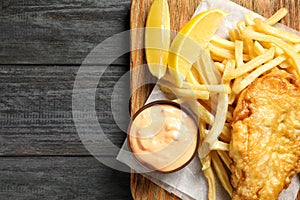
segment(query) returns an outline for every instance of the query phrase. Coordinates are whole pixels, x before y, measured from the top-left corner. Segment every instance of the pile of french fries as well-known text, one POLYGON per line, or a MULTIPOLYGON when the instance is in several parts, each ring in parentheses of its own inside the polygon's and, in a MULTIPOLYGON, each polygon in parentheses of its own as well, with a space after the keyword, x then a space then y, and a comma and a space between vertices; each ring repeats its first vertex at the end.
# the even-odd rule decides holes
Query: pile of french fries
POLYGON ((216 36, 212 39, 208 47, 212 58, 218 68, 223 74, 223 80, 228 83, 233 82, 231 85, 231 99, 230 104, 232 104, 236 98, 236 96, 257 78, 267 72, 275 68, 284 69, 298 77, 300 74, 300 57, 299 53, 300 49, 300 37, 297 35, 273 26, 287 14, 287 9, 282 8, 271 17, 269 19, 263 20, 259 18, 255 18, 249 13, 245 15, 245 20, 238 22, 237 29, 234 29, 229 32, 230 40, 223 39, 216 36))
POLYGON ((209 136, 209 127, 211 127, 215 119, 217 98, 212 98, 212 93, 222 93, 226 94, 228 98, 226 110, 227 111, 226 118, 223 128, 219 134, 218 139, 210 149, 209 153, 203 156, 199 149, 199 156, 203 166, 202 170, 208 181, 209 185, 208 199, 212 200, 216 199, 215 173, 229 194, 232 195, 232 188, 230 182, 230 165, 232 161, 228 154, 231 135, 231 125, 233 118, 233 112, 236 101, 242 91, 259 77, 273 70, 283 69, 299 78, 300 76, 300 36, 274 26, 287 14, 287 10, 283 7, 268 19, 254 18, 251 13, 246 14, 243 20, 238 22, 236 28, 229 31, 230 38, 226 39, 214 36, 209 43, 206 50, 209 54, 221 76, 221 82, 218 84, 206 84, 201 75, 201 69, 199 70, 200 63, 195 63, 183 84, 182 88, 170 87, 172 91, 161 86, 163 90, 174 93, 177 97, 181 97, 175 100, 187 104, 199 118, 199 127, 202 138, 201 143, 209 136), (193 90, 192 94, 188 91, 193 90))
MULTIPOLYGON (((240 93, 259 77, 272 70, 283 69, 299 78, 300 72, 300 38, 299 36, 279 28, 274 27, 287 13, 286 9, 282 8, 269 18, 265 20, 258 18, 254 18, 249 12, 245 15, 244 20, 237 23, 237 29, 233 29, 229 31, 230 40, 228 40, 214 36, 208 46, 210 54, 218 69, 222 74, 222 78, 223 84, 230 86, 231 90, 229 97, 229 102, 228 116, 226 122, 230 124, 232 120, 234 105, 240 93)), ((216 170, 218 177, 226 181, 221 181, 225 189, 231 194, 232 189, 227 185, 231 184, 227 182, 227 173, 223 169, 220 171, 216 170)), ((222 152, 218 149, 218 153, 229 170, 231 161, 228 155, 228 152, 222 152)), ((212 163, 219 163, 216 158, 212 157, 212 163)), ((226 125, 226 129, 230 133, 230 127, 226 125)), ((223 140, 224 142, 228 142, 228 140, 223 140)), ((228 138, 231 138, 226 134, 228 138)))
MULTIPOLYGON (((254 18, 251 13, 247 13, 242 21, 237 22, 237 29, 233 29, 229 31, 230 39, 224 39, 217 36, 213 37, 208 46, 211 57, 214 61, 218 69, 222 74, 222 83, 226 85, 230 88, 228 113, 225 125, 226 134, 220 134, 226 136, 219 138, 224 142, 228 143, 230 138, 230 125, 233 116, 234 104, 242 91, 259 77, 273 70, 279 69, 283 69, 299 78, 300 74, 300 36, 274 26, 287 14, 287 10, 282 8, 269 18, 265 20, 258 18, 254 18)), ((230 163, 232 162, 227 151, 217 150, 218 155, 212 151, 212 162, 216 172, 224 187, 231 196, 232 189, 230 185, 228 176, 222 164, 216 156, 219 155, 224 164, 230 171, 230 163)), ((211 192, 215 192, 212 186, 211 192)), ((214 196, 209 199, 215 199, 214 196)))

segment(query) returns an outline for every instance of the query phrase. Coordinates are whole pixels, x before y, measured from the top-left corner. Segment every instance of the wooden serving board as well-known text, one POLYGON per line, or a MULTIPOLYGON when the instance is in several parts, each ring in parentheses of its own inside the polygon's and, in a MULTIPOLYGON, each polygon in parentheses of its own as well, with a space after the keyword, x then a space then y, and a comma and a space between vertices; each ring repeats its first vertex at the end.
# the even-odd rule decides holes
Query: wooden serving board
MULTIPOLYGON (((133 30, 139 28, 144 28, 146 19, 152 0, 132 0, 131 6, 130 17, 131 39, 131 49, 132 49, 130 57, 131 77, 131 88, 135 88, 142 81, 155 81, 146 67, 139 67, 146 63, 143 49, 136 50, 144 44, 144 33, 140 30, 133 30)), ((268 17, 280 8, 284 7, 288 9, 290 14, 281 22, 290 27, 299 31, 300 29, 300 0, 233 0, 234 2, 258 13, 263 16, 268 17)), ((171 200, 178 199, 176 196, 167 192, 141 175, 136 173, 131 173, 131 189, 132 195, 135 200, 165 200, 169 199, 171 200)), ((168 0, 170 9, 171 25, 171 29, 177 31, 190 19, 201 0, 168 0)), ((132 92, 131 101, 131 114, 133 114, 144 104, 150 93, 154 85, 145 85, 132 92)))

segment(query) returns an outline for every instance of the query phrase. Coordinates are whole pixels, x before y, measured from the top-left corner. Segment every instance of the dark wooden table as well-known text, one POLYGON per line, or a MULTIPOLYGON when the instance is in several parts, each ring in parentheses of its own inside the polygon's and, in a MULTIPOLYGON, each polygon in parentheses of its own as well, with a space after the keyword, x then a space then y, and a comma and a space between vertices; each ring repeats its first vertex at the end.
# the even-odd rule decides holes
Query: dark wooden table
MULTIPOLYGON (((43 199, 55 200, 92 199, 131 199, 129 174, 110 169, 97 160, 85 149, 76 131, 72 115, 72 89, 79 68, 84 59, 93 48, 107 38, 115 34, 129 29, 129 18, 130 0, 0 0, 0 200, 43 199)), ((123 55, 107 68, 98 85, 96 108, 98 119, 109 139, 119 147, 123 143, 125 136, 114 122, 110 106, 110 96, 115 84, 121 76, 129 70, 129 55, 123 55)), ((103 65, 108 64, 99 62, 94 64, 103 65)))

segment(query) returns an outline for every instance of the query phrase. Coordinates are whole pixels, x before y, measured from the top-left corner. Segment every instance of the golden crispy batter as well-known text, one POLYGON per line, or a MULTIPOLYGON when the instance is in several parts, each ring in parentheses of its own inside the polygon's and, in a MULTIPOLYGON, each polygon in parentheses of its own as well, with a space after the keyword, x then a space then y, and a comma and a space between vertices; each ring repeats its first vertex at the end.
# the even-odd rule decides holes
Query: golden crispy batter
POLYGON ((283 188, 287 187, 294 174, 300 172, 300 81, 296 77, 281 70, 276 70, 258 79, 242 92, 239 98, 234 114, 234 121, 232 124, 232 136, 230 146, 230 155, 233 160, 231 181, 234 188, 233 199, 240 199, 244 200, 257 199, 261 200, 266 199, 270 200, 277 199, 280 192, 283 188))

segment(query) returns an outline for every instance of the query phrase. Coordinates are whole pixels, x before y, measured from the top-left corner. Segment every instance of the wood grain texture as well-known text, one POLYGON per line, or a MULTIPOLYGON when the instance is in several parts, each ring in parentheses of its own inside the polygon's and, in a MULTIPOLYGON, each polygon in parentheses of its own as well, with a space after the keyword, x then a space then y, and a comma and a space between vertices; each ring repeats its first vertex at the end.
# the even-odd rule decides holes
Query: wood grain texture
MULTIPOLYGON (((72 113, 72 89, 80 65, 90 51, 97 45, 112 35, 129 29, 129 14, 130 0, 1 0, 0 5, 0 161, 0 199, 11 200, 52 200, 112 199, 117 200, 132 199, 130 192, 129 175, 110 169, 91 157, 80 141, 74 125, 72 113)), ((129 56, 125 55, 116 60, 105 72, 98 85, 96 93, 96 111, 99 122, 110 140, 118 146, 122 145, 125 136, 115 123, 112 116, 110 96, 117 81, 123 74, 129 70, 129 56)), ((107 57, 111 56, 109 52, 117 51, 118 45, 112 44, 104 48, 107 52, 98 57, 96 64, 100 66, 107 64, 107 57)), ((107 156, 111 156, 104 146, 100 148, 107 156)), ((125 91, 123 86, 124 92, 129 93, 129 80, 125 91)), ((99 74, 94 74, 91 79, 97 79, 99 74)), ((122 40, 122 44, 126 45, 129 40, 122 40)))
MULTIPOLYGON (((140 81, 151 81, 155 80, 150 74, 147 68, 141 67, 146 63, 143 49, 140 48, 144 46, 144 38, 143 31, 137 28, 143 28, 145 24, 146 17, 152 1, 150 0, 133 0, 131 6, 131 16, 130 20, 131 36, 131 46, 130 65, 132 73, 131 76, 131 88, 136 88, 140 81)), ((148 200, 159 199, 176 199, 175 195, 166 192, 150 181, 146 179, 140 174, 132 173, 131 176, 131 188, 134 199, 139 200, 150 199, 148 200)), ((194 12, 196 8, 200 2, 200 0, 184 0, 180 1, 172 0, 168 0, 169 3, 171 19, 177 19, 175 20, 171 20, 171 30, 179 31, 182 27, 190 18, 194 12)), ((137 90, 132 92, 131 101, 131 114, 135 113, 145 102, 152 89, 153 85, 145 85, 137 90)))
MULTIPOLYGON (((89 153, 82 144, 74 126, 72 111, 72 98, 73 86, 79 66, 35 66, 13 65, 8 66, 2 65, 0 71, 0 155, 11 156, 15 155, 19 156, 40 155, 88 155, 89 153)), ((127 72, 129 66, 109 66, 104 72, 99 82, 96 92, 96 111, 99 123, 107 136, 116 146, 121 146, 126 136, 119 128, 114 121, 111 109, 111 96, 115 85, 121 76, 127 72)), ((129 94, 129 85, 128 88, 117 88, 129 94)), ((89 80, 98 78, 98 73, 89 77, 89 80)), ((107 151, 105 147, 100 146, 102 153, 107 151)), ((123 96, 119 95, 121 102, 123 96)))
MULTIPOLYGON (((130 60, 130 64, 132 72, 131 79, 131 88, 137 88, 138 83, 142 81, 151 82, 155 80, 154 77, 150 76, 147 67, 140 67, 146 64, 143 47, 144 45, 144 36, 143 31, 139 28, 144 28, 147 15, 149 9, 151 4, 152 0, 133 0, 131 6, 130 16, 131 42, 130 46, 131 48, 130 60)), ((191 16, 194 12, 200 1, 201 0, 185 0, 179 1, 173 0, 169 0, 169 5, 171 18, 177 20, 171 20, 171 30, 179 31, 185 23, 189 20, 191 16)), ((144 85, 144 86, 135 91, 132 91, 131 104, 131 114, 135 113, 144 103, 150 92, 153 86, 154 85, 144 85)))
POLYGON ((11 200, 81 200, 85 199, 90 200, 102 199, 119 200, 131 199, 129 180, 129 173, 124 173, 113 170, 103 165, 93 157, 5 157, 0 159, 0 175, 1 179, 0 186, 0 199, 11 200))
MULTIPOLYGON (((107 38, 115 34, 129 29, 129 12, 130 0, 115 0, 111 1, 101 0, 72 0, 68 1, 52 0, 47 1, 41 0, 34 1, 34 0, 6 0, 0 2, 0 64, 80 64, 88 53, 97 45, 107 38)), ((128 64, 127 58, 121 58, 115 61, 115 64, 128 64)), ((112 45, 109 48, 113 50, 118 47, 112 45)))
MULTIPOLYGON (((268 0, 234 0, 232 1, 258 13, 266 17, 270 16, 281 7, 286 7, 289 11, 289 15, 282 20, 282 23, 297 30, 300 30, 300 10, 299 12, 300 0, 274 0, 276 1, 268 0)), ((146 179, 140 174, 132 173, 131 176, 131 188, 134 199, 138 200, 145 199, 150 200, 157 199, 161 200, 172 199, 177 199, 177 197, 168 193, 150 181, 146 179)), ((181 0, 183 1, 168 0, 170 9, 171 21, 171 29, 177 31, 184 25, 191 16, 201 0, 181 0)), ((145 64, 144 50, 140 50, 131 51, 130 60, 130 66, 132 71, 131 80, 131 88, 135 88, 141 80, 154 80, 147 69, 140 67, 141 65, 145 64)), ((152 0, 132 0, 130 18, 130 25, 131 29, 142 28, 144 27, 147 14, 152 0)), ((133 92, 133 95, 131 99, 131 114, 135 113, 145 102, 151 91, 152 87, 148 85, 146 85, 133 92)), ((144 36, 142 31, 139 30, 135 31, 131 31, 131 49, 144 46, 143 41, 144 36)))

